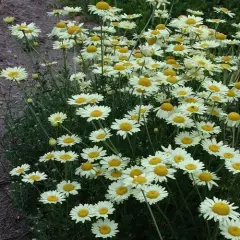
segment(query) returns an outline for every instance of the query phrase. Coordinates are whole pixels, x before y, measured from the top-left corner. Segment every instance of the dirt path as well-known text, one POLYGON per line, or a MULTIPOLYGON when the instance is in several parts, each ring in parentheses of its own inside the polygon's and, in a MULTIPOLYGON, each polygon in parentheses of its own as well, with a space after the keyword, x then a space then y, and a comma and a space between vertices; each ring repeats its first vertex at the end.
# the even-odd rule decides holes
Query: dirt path
MULTIPOLYGON (((0 70, 7 67, 20 66, 26 67, 30 74, 32 73, 31 65, 31 61, 27 53, 24 53, 20 45, 15 39, 11 37, 7 24, 1 21, 4 16, 14 16, 16 24, 24 22, 28 23, 33 22, 42 30, 41 36, 39 40, 39 51, 48 55, 52 55, 51 45, 45 37, 52 27, 56 20, 47 16, 46 12, 51 11, 54 1, 55 0, 49 0, 45 1, 39 0, 0 0, 0 27, 1 31, 0 36, 0 70)), ((11 200, 10 182, 7 174, 8 170, 7 167, 8 165, 0 147, 0 224, 0 240, 28 240, 28 229, 22 215, 13 208, 11 200)), ((17 103, 19 99, 18 91, 11 84, 11 82, 0 79, 0 137, 3 130, 3 114, 6 109, 6 98, 14 103, 17 103)), ((15 104, 17 109, 18 104, 15 104)))

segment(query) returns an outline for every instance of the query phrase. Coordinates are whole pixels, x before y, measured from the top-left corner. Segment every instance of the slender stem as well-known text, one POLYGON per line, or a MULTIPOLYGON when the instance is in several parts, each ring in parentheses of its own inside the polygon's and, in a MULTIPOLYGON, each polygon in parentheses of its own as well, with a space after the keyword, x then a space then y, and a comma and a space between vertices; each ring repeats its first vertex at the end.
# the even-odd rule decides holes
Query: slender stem
POLYGON ((159 239, 163 240, 163 238, 157 224, 156 220, 149 204, 147 201, 146 197, 142 189, 141 191, 143 195, 147 206, 153 221, 156 229, 158 233, 159 237, 159 239))

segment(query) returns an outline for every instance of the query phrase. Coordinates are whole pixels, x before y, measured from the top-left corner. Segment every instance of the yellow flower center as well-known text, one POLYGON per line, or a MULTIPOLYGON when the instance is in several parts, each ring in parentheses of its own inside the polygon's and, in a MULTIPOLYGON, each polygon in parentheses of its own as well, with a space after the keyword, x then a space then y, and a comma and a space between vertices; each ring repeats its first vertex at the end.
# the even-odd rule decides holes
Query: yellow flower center
POLYGON ((213 96, 210 98, 214 101, 219 102, 221 101, 221 98, 218 96, 213 96))
POLYGON ((170 69, 165 69, 163 72, 164 75, 167 76, 176 76, 176 72, 174 70, 170 69))
POLYGON ((179 155, 177 155, 174 157, 174 161, 177 163, 178 163, 184 160, 184 157, 179 155))
POLYGON ((22 31, 24 31, 24 33, 32 33, 34 31, 30 29, 26 29, 22 31))
POLYGON ((228 228, 228 233, 233 236, 236 237, 240 237, 240 227, 234 226, 232 226, 228 228))
POLYGON ((189 106, 187 109, 187 111, 194 113, 195 113, 200 109, 196 106, 189 106))
POLYGON ((101 133, 97 135, 96 138, 97 139, 104 139, 106 135, 105 133, 101 133))
POLYGON ((173 121, 177 123, 184 123, 185 122, 185 118, 181 116, 177 116, 173 118, 173 121))
POLYGON ((220 8, 221 11, 225 12, 225 13, 229 11, 227 8, 220 8))
POLYGON ((232 166, 235 170, 240 170, 240 162, 236 163, 233 163, 232 166))
POLYGON ((67 24, 66 26, 66 23, 62 22, 58 22, 56 25, 57 28, 66 28, 67 24))
POLYGON ((99 212, 102 216, 103 215, 108 213, 108 208, 103 208, 105 207, 101 208, 100 207, 99 212))
POLYGON ((158 191, 154 190, 147 192, 146 197, 150 199, 155 199, 159 197, 160 193, 158 191))
POLYGON ((131 131, 132 129, 132 124, 125 122, 126 123, 121 123, 120 126, 120 130, 125 131, 131 131))
POLYGON ((240 89, 240 81, 238 82, 236 82, 234 86, 236 87, 234 88, 240 89))
POLYGON ((71 155, 66 153, 66 154, 61 155, 60 158, 62 160, 68 160, 72 159, 72 156, 71 155))
POLYGON ((83 97, 80 97, 76 99, 75 102, 75 103, 79 104, 83 103, 87 101, 87 99, 83 97))
POLYGON ((229 158, 233 158, 234 155, 233 154, 228 152, 229 153, 224 153, 224 158, 231 159, 229 158))
POLYGON ((183 51, 184 50, 184 46, 180 44, 176 45, 175 45, 173 49, 175 51, 183 51))
POLYGON ((59 196, 53 195, 49 196, 48 195, 47 200, 50 202, 54 202, 58 201, 59 198, 57 197, 59 196))
POLYGON ((88 155, 89 158, 95 158, 99 157, 100 153, 99 155, 99 152, 90 152, 88 155))
POLYGON ((212 207, 212 211, 217 214, 223 216, 227 216, 230 212, 230 207, 225 203, 222 202, 219 202, 215 203, 212 207))
POLYGON ((225 35, 222 33, 216 33, 216 36, 215 34, 216 39, 221 40, 225 40, 226 39, 226 35, 225 35))
POLYGON ((111 174, 112 177, 115 178, 120 178, 122 176, 122 172, 117 170, 114 170, 111 174))
POLYGON ((122 71, 125 70, 125 66, 120 64, 116 64, 113 69, 118 71, 122 71))
POLYGON ((148 44, 151 45, 155 44, 157 40, 155 39, 157 38, 151 38, 147 40, 148 44))
POLYGON ((134 57, 137 58, 142 58, 143 56, 141 52, 136 52, 138 53, 135 53, 134 57))
POLYGON ((73 26, 69 27, 67 32, 71 35, 74 34, 79 33, 83 30, 78 26, 73 26))
POLYGON ((110 233, 111 232, 111 228, 107 225, 101 225, 99 228, 99 232, 104 235, 106 235, 110 233))
POLYGON ((233 90, 229 89, 231 90, 228 90, 227 95, 229 97, 235 97, 236 95, 236 94, 233 90))
POLYGON ((119 195, 123 195, 127 193, 128 191, 127 187, 121 186, 122 187, 118 187, 116 190, 116 194, 119 195))
POLYGON ((96 36, 92 36, 91 39, 91 41, 99 41, 100 39, 100 37, 99 37, 95 35, 96 36))
POLYGON ((154 165, 161 163, 162 160, 158 157, 154 157, 150 159, 152 160, 149 161, 149 164, 154 165))
POLYGON ((170 65, 175 64, 176 64, 176 60, 171 58, 169 59, 167 59, 166 63, 168 64, 172 64, 170 65))
POLYGON ((131 171, 129 175, 133 178, 136 176, 138 176, 142 174, 142 171, 139 169, 135 169, 131 170, 131 171))
POLYGON ((19 76, 19 72, 11 72, 7 75, 10 76, 8 77, 15 78, 19 76))
POLYGON ((201 181, 207 182, 212 180, 212 175, 210 173, 206 172, 202 172, 198 177, 201 181))
POLYGON ((89 53, 93 53, 97 51, 97 47, 92 45, 87 47, 87 52, 89 53))
POLYGON ((187 91, 183 90, 181 90, 177 93, 179 96, 183 96, 187 94, 187 91))
POLYGON ((212 131, 213 129, 214 128, 210 125, 207 124, 200 127, 205 131, 212 131))
POLYGON ((143 184, 147 182, 147 181, 146 177, 142 176, 135 176, 132 181, 132 183, 141 184, 143 184))
POLYGON ((15 171, 20 174, 24 172, 25 169, 24 168, 20 168, 17 170, 15 171))
POLYGON ((193 142, 192 138, 188 137, 183 137, 181 140, 182 143, 185 144, 191 144, 193 142))
POLYGON ((84 217, 88 216, 89 213, 87 209, 82 209, 78 211, 78 216, 80 217, 84 217))
POLYGON ((196 103, 198 101, 194 98, 190 98, 192 97, 188 98, 185 100, 187 103, 196 103))
POLYGON ((171 111, 174 109, 173 105, 170 103, 164 103, 160 106, 161 110, 162 110, 170 112, 171 111))
POLYGON ((202 48, 207 48, 209 45, 206 43, 204 43, 199 46, 202 48))
POLYGON ((118 159, 113 159, 108 162, 109 166, 114 167, 116 167, 120 165, 121 163, 122 162, 118 159))
POLYGON ((198 167, 196 165, 191 163, 192 164, 188 164, 184 167, 188 170, 194 170, 198 167))
POLYGON ((156 35, 160 34, 160 31, 156 30, 152 30, 151 33, 152 35, 156 35))
POLYGON ((96 8, 100 10, 109 10, 110 7, 108 3, 103 1, 101 1, 96 4, 96 8))
POLYGON ((98 117, 102 116, 103 112, 99 110, 95 110, 93 111, 92 111, 90 115, 92 116, 90 117, 98 117))
POLYGON ((185 23, 189 25, 193 25, 197 23, 195 19, 190 18, 186 20, 185 23))
POLYGON ((167 82, 174 84, 177 82, 177 78, 174 76, 168 76, 167 78, 167 82))
POLYGON ((85 164, 84 162, 81 166, 81 169, 85 171, 91 171, 89 170, 93 169, 93 165, 91 163, 87 162, 85 164))
POLYGON ((120 57, 119 55, 119 60, 122 61, 128 60, 128 56, 121 55, 120 57))
POLYGON ((228 62, 232 60, 233 59, 229 56, 224 56, 223 58, 222 56, 222 60, 226 62, 228 62))
POLYGON ((63 186, 63 190, 69 192, 74 190, 75 188, 76 187, 72 184, 66 184, 63 186))
POLYGON ((166 29, 166 26, 164 24, 159 24, 154 28, 158 30, 162 30, 166 29))
POLYGON ((210 151, 215 152, 219 152, 220 147, 217 145, 213 144, 208 147, 210 151))
POLYGON ((240 121, 240 115, 239 114, 235 112, 232 112, 228 114, 228 119, 234 121, 240 121))
POLYGON ((184 38, 180 37, 176 37, 175 40, 176 41, 182 43, 180 42, 184 42, 184 38))
POLYGON ((33 175, 28 178, 34 181, 39 181, 40 180, 40 176, 38 175, 33 175))
POLYGON ((74 138, 70 137, 68 137, 64 139, 63 142, 67 144, 73 143, 74 142, 74 138))
POLYGON ((118 52, 123 53, 128 53, 128 48, 126 47, 122 48, 120 48, 119 47, 118 52))
POLYGON ((219 92, 220 90, 220 88, 214 85, 211 85, 207 88, 210 88, 208 89, 214 92, 219 92))
POLYGON ((223 69, 229 69, 231 66, 228 64, 220 64, 220 67, 223 69))
POLYGON ((152 85, 151 80, 148 78, 147 78, 143 77, 145 78, 140 78, 138 82, 138 84, 142 86, 149 87, 152 85))
POLYGON ((168 169, 164 166, 158 165, 160 166, 156 166, 154 169, 154 173, 159 176, 166 176, 168 173, 168 169))

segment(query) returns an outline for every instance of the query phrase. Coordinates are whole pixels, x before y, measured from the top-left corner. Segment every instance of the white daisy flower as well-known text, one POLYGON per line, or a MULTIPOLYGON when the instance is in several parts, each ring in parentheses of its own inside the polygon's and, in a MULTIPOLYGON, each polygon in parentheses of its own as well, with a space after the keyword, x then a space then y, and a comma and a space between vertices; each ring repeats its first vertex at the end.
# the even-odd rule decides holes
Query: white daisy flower
POLYGON ((99 142, 104 141, 110 138, 113 135, 110 132, 110 130, 106 128, 102 128, 104 129, 100 129, 92 132, 91 133, 89 137, 89 140, 93 142, 99 142))
POLYGON ((72 151, 67 151, 61 150, 63 151, 55 151, 54 154, 56 161, 58 161, 62 163, 64 163, 77 160, 77 159, 79 155, 76 153, 72 151))
POLYGON ((9 67, 7 68, 2 70, 0 76, 1 77, 3 77, 9 80, 15 81, 18 82, 22 80, 26 80, 28 75, 25 69, 26 68, 18 67, 12 67, 14 68, 9 67))
POLYGON ((237 220, 240 214, 234 210, 238 208, 239 207, 234 206, 234 204, 228 202, 228 201, 216 198, 217 197, 213 197, 213 199, 206 198, 200 205, 199 211, 204 218, 208 220, 212 219, 216 222, 219 221, 220 223, 227 222, 232 219, 237 220))
POLYGON ((235 240, 240 240, 240 221, 238 218, 237 220, 233 220, 226 222, 221 222, 219 226, 221 233, 226 239, 235 240))
POLYGON ((219 126, 215 126, 215 123, 211 122, 205 122, 201 121, 203 122, 198 122, 196 123, 198 131, 202 132, 204 134, 217 134, 221 132, 221 130, 219 126))
POLYGON ((127 186, 120 180, 121 181, 114 182, 108 186, 107 195, 106 193, 106 198, 110 200, 112 202, 114 202, 118 204, 123 202, 124 200, 128 199, 132 192, 131 187, 132 186, 127 186))
POLYGON ((155 111, 157 111, 156 116, 161 119, 166 119, 174 112, 175 108, 171 103, 167 102, 166 102, 162 104, 161 105, 161 106, 157 108, 155 108, 155 111))
POLYGON ((89 178, 95 175, 96 173, 97 165, 90 162, 84 162, 86 163, 82 163, 81 166, 76 169, 75 172, 76 175, 81 175, 79 176, 89 178))
POLYGON ((101 201, 99 202, 93 206, 94 212, 95 217, 100 218, 107 218, 108 216, 109 215, 113 213, 115 209, 114 208, 113 204, 111 202, 107 201, 101 201))
POLYGON ((178 134, 175 138, 175 143, 179 145, 183 148, 185 148, 198 145, 201 140, 201 137, 200 137, 198 132, 196 131, 192 132, 182 132, 178 134))
POLYGON ((42 181, 47 179, 47 175, 43 172, 42 173, 38 171, 35 171, 37 172, 33 172, 28 174, 23 175, 22 181, 25 182, 27 182, 33 184, 35 182, 42 181))
POLYGON ((77 182, 75 181, 71 182, 70 180, 66 181, 65 180, 61 182, 57 185, 57 190, 60 192, 64 193, 66 196, 73 195, 77 195, 78 193, 78 191, 77 190, 81 189, 81 185, 77 182))
POLYGON ((45 204, 55 204, 59 203, 62 204, 62 202, 66 200, 64 194, 57 191, 48 191, 43 193, 42 193, 40 197, 40 200, 39 201, 45 204))
POLYGON ((240 160, 238 159, 233 159, 235 160, 225 161, 225 166, 228 170, 234 174, 236 174, 240 173, 240 160))
POLYGON ((110 112, 111 112, 111 108, 106 106, 87 106, 84 108, 79 108, 76 112, 77 115, 79 115, 84 118, 87 118, 88 123, 89 122, 93 120, 103 120, 108 117, 110 112))
POLYGON ((234 150, 236 149, 226 146, 222 146, 220 149, 219 153, 219 157, 223 159, 223 160, 227 160, 227 161, 236 159, 240 159, 240 155, 239 150, 234 150))
POLYGON ((90 94, 77 94, 79 95, 74 95, 70 98, 69 98, 67 102, 69 105, 73 105, 77 106, 80 105, 78 106, 84 105, 89 103, 90 94))
POLYGON ((169 163, 178 168, 178 167, 180 163, 180 162, 188 160, 193 160, 193 159, 189 153, 184 149, 180 148, 175 148, 177 149, 172 150, 168 156, 168 159, 169 163))
POLYGON ((104 172, 104 175, 106 179, 111 179, 109 180, 115 181, 120 180, 123 174, 122 170, 113 169, 109 171, 108 170, 104 172))
POLYGON ((151 205, 156 203, 162 200, 168 196, 168 193, 165 188, 158 185, 153 185, 149 186, 145 186, 142 190, 135 190, 133 196, 138 200, 141 202, 145 202, 145 198, 146 198, 148 203, 151 205))
POLYGON ((92 205, 88 204, 81 204, 71 209, 70 213, 71 219, 77 223, 80 222, 84 223, 86 221, 91 221, 91 219, 94 215, 94 209, 92 205))
POLYGON ((175 169, 171 168, 170 168, 165 164, 158 164, 153 167, 150 167, 150 168, 146 170, 150 172, 147 173, 153 175, 155 183, 156 182, 164 182, 168 181, 168 178, 175 179, 174 174, 176 171, 175 169))
POLYGON ((194 126, 193 120, 189 117, 182 113, 172 113, 174 114, 170 115, 168 119, 166 119, 167 123, 170 124, 171 124, 180 128, 190 128, 194 126))
POLYGON ((55 113, 51 115, 48 117, 48 121, 54 126, 58 126, 60 124, 58 123, 63 123, 64 120, 67 119, 67 115, 66 114, 61 112, 56 112, 58 113, 55 113))
POLYGON ((201 171, 194 172, 194 173, 189 175, 190 179, 193 180, 193 185, 196 185, 194 184, 201 186, 207 186, 209 190, 211 190, 213 186, 218 186, 218 184, 214 181, 219 180, 219 176, 218 178, 215 173, 207 171, 208 170, 203 170, 201 171))
POLYGON ((129 185, 136 188, 141 188, 147 185, 150 185, 153 181, 154 177, 153 175, 142 173, 144 174, 141 174, 137 176, 131 177, 130 175, 129 177, 124 179, 123 181, 127 186, 129 185))
POLYGON ((58 138, 57 140, 57 144, 61 146, 61 147, 65 147, 72 146, 76 144, 81 142, 81 138, 74 134, 72 135, 64 135, 58 138))
POLYGON ((117 130, 117 134, 121 136, 125 139, 129 133, 131 136, 132 134, 140 131, 140 124, 137 123, 137 121, 131 120, 125 118, 123 119, 116 119, 114 123, 111 126, 112 129, 117 130))
POLYGON ((115 236, 116 236, 117 232, 119 232, 118 228, 118 224, 111 220, 107 219, 101 220, 103 219, 99 219, 96 223, 93 224, 91 229, 93 234, 94 234, 96 238, 111 238, 115 236))
POLYGON ((179 106, 179 111, 180 111, 187 115, 197 114, 202 115, 206 112, 207 108, 202 104, 198 103, 185 103, 187 104, 183 104, 179 106))
POLYGON ((26 171, 30 170, 30 165, 28 164, 23 164, 19 166, 12 169, 9 173, 11 176, 20 176, 20 175, 25 173, 26 171))
POLYGON ((191 160, 189 159, 187 160, 181 161, 178 165, 178 167, 184 171, 185 172, 189 173, 193 173, 200 170, 204 168, 204 164, 198 160, 191 159, 191 160))
POLYGON ((147 168, 148 167, 153 167, 161 163, 166 163, 168 158, 166 153, 159 151, 157 151, 154 155, 150 155, 146 158, 144 158, 141 160, 141 164, 142 166, 147 168))
POLYGON ((130 159, 126 157, 122 157, 121 155, 117 156, 118 155, 112 155, 108 157, 103 157, 103 158, 100 162, 100 163, 104 169, 110 170, 115 169, 120 170, 124 168, 128 163, 130 160, 130 159))
POLYGON ((106 155, 106 150, 102 150, 104 149, 101 147, 95 146, 91 148, 82 149, 83 153, 81 153, 81 157, 89 161, 90 162, 92 162, 96 160, 101 159, 106 155))
POLYGON ((178 98, 187 97, 191 95, 193 95, 193 89, 189 87, 177 87, 175 88, 171 91, 173 96, 178 98))
POLYGON ((240 124, 240 114, 236 112, 231 112, 227 115, 226 120, 226 122, 227 126, 232 127, 238 127, 240 124))
POLYGON ((208 152, 209 154, 217 156, 219 155, 220 149, 223 145, 223 144, 222 140, 221 142, 217 142, 215 138, 211 139, 206 139, 201 142, 201 144, 204 150, 208 152))
POLYGON ((50 160, 54 160, 55 159, 54 152, 49 152, 45 154, 39 158, 39 161, 42 162, 46 162, 50 160))

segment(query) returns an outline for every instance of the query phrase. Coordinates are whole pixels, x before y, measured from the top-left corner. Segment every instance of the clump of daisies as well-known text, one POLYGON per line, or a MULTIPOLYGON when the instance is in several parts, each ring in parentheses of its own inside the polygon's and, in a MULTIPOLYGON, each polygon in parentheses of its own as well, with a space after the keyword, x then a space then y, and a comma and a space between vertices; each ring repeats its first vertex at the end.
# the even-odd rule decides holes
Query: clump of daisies
MULTIPOLYGON (((145 0, 153 10, 149 22, 140 34, 135 34, 136 20, 141 16, 137 14, 127 15, 120 9, 100 0, 94 5, 89 5, 88 9, 99 21, 100 26, 88 29, 86 25, 69 19, 65 16, 81 12, 81 7, 68 7, 54 10, 47 15, 56 17, 56 23, 48 36, 54 40, 53 49, 62 54, 58 62, 52 63, 46 60, 37 76, 42 77, 41 71, 48 72, 53 87, 48 91, 44 89, 42 98, 49 98, 49 103, 44 106, 33 98, 28 104, 29 110, 45 137, 42 143, 45 147, 38 157, 17 165, 9 172, 16 182, 22 182, 38 192, 38 203, 47 219, 64 218, 67 225, 66 238, 76 239, 78 228, 88 232, 87 238, 148 239, 143 230, 150 231, 154 239, 178 239, 181 233, 187 239, 192 228, 201 240, 222 236, 228 239, 240 239, 240 219, 238 186, 240 170, 240 114, 239 109, 240 87, 238 70, 240 59, 236 51, 239 47, 239 24, 234 25, 238 31, 232 35, 221 32, 220 26, 227 22, 227 18, 234 18, 234 13, 224 7, 214 8, 216 19, 206 19, 201 11, 188 9, 187 14, 170 19, 168 9, 171 1, 163 0, 145 0), (137 231, 130 230, 129 226, 139 226, 137 231), (54 100, 52 96, 54 91, 60 93, 54 100), (41 111, 37 111, 37 106, 41 106, 41 111), (62 71, 54 70, 55 66, 62 71)), ((23 23, 10 27, 13 35, 30 43, 41 33, 35 24, 23 23)), ((27 80, 28 73, 21 67, 2 69, 1 77, 21 84, 21 80, 27 80)))

